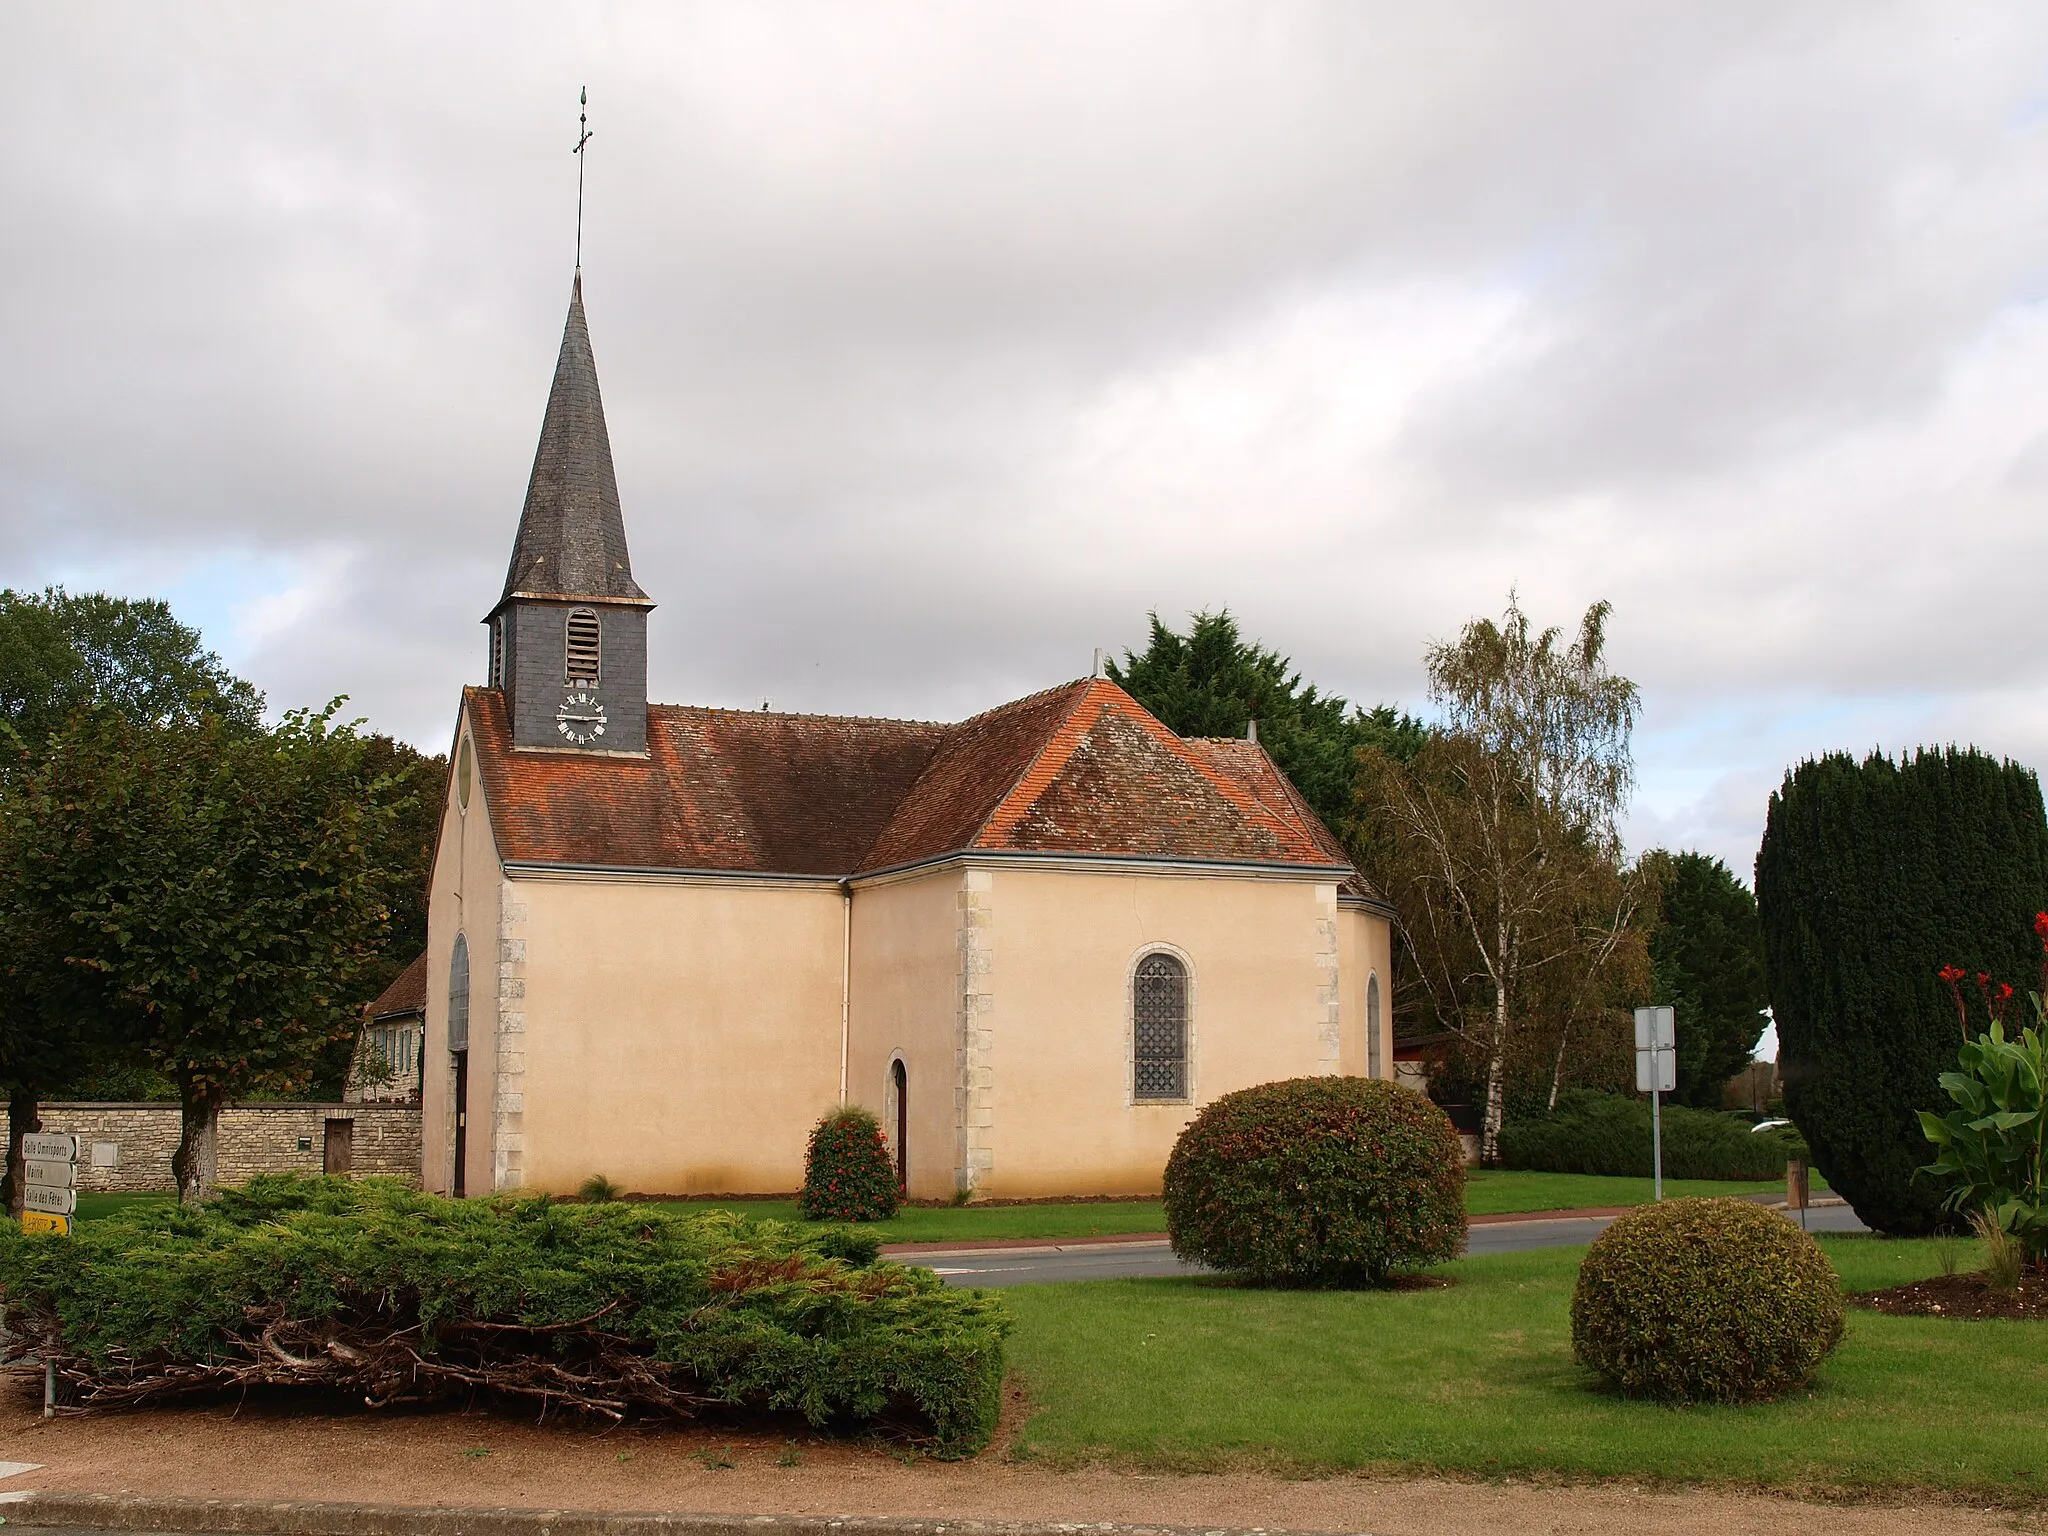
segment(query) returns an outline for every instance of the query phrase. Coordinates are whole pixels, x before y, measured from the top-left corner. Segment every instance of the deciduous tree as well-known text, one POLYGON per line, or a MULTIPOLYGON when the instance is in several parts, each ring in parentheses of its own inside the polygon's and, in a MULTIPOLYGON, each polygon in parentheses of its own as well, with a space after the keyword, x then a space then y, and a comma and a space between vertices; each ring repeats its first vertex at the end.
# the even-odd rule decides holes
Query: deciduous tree
POLYGON ((362 737, 335 722, 333 705, 322 713, 292 713, 275 731, 248 731, 210 714, 191 724, 139 725, 110 709, 87 712, 53 737, 40 763, 7 800, 6 831, 15 879, 55 955, 92 982, 114 1026, 140 1056, 178 1085, 184 1130, 173 1164, 182 1200, 202 1199, 216 1182, 218 1112, 229 1099, 255 1088, 302 1087, 326 1049, 353 1033, 365 975, 386 949, 390 871, 377 862, 402 793, 388 777, 364 783, 362 737))
POLYGON ((1564 1022, 1605 994, 1613 970, 1638 934, 1639 883, 1622 874, 1617 819, 1633 779, 1629 741, 1639 702, 1636 686, 1609 670, 1605 657, 1606 603, 1593 605, 1570 641, 1555 627, 1535 634, 1512 594, 1502 623, 1474 619, 1455 643, 1432 645, 1425 658, 1439 726, 1408 762, 1371 747, 1365 751, 1354 839, 1361 865, 1390 898, 1410 967, 1430 1018, 1465 1042, 1484 1067, 1482 1157, 1496 1162, 1509 1062, 1539 1029, 1537 984, 1582 1000, 1568 1007, 1564 1022))

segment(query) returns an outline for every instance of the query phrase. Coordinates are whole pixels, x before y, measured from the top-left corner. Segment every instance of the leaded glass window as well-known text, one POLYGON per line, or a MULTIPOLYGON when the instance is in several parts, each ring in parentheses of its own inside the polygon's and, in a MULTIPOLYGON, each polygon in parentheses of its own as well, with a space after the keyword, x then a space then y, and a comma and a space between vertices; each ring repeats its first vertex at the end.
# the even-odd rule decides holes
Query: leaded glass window
POLYGON ((465 936, 457 933, 450 965, 448 1026, 448 1047, 451 1052, 465 1052, 468 1048, 468 1036, 470 985, 470 971, 468 949, 465 936))
POLYGON ((1368 1076, 1376 1079, 1382 1076, 1382 1028, 1380 983, 1377 974, 1369 976, 1366 998, 1366 1027, 1368 1076))
POLYGON ((1133 988, 1134 1097, 1138 1100, 1185 1100, 1188 1096, 1188 992, 1186 967, 1171 954, 1155 953, 1143 957, 1136 970, 1133 988))

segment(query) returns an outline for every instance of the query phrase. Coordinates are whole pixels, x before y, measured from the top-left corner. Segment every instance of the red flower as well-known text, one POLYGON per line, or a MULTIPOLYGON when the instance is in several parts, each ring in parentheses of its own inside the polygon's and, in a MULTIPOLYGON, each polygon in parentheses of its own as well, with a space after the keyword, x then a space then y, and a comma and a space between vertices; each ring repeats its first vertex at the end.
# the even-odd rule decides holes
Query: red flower
POLYGON ((2038 914, 2034 922, 2034 930, 2043 942, 2044 948, 2048 948, 2048 910, 2038 914))
POLYGON ((1965 977, 1966 972, 1960 968, 1949 964, 1940 969, 1937 973, 1938 979, 1952 986, 1965 977))

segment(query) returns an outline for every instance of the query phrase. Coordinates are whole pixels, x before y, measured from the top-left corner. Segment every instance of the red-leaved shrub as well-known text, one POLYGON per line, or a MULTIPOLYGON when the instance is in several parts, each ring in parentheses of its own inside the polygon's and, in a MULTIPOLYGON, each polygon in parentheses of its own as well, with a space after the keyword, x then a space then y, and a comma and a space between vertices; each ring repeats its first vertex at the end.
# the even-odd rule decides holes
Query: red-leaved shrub
POLYGON ((1336 1076, 1284 1080, 1230 1093, 1207 1105, 1183 1131, 1166 1166, 1163 1202, 1175 1254, 1264 1283, 1379 1284, 1394 1270, 1427 1267, 1456 1257, 1464 1245, 1464 1166, 1458 1136, 1442 1110, 1417 1093, 1384 1081, 1336 1076))
POLYGON ((901 1196, 889 1150, 876 1117, 864 1108, 844 1107, 826 1114, 812 1130, 807 1152, 801 1211, 806 1220, 860 1221, 887 1220, 898 1212, 901 1196))

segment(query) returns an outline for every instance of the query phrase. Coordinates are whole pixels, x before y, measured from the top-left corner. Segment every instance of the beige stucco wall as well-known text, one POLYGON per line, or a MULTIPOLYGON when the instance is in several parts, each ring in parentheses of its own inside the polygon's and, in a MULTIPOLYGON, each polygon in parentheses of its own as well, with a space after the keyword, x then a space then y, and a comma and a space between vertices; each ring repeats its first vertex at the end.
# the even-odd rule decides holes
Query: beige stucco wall
MULTIPOLYGON (((467 808, 461 806, 452 769, 429 895, 427 1007, 422 1078, 422 1183, 429 1190, 446 1193, 453 1187, 455 1069, 447 1045, 450 964, 458 931, 466 937, 470 962, 468 1129, 466 1140, 466 1191, 473 1195, 490 1193, 496 1187, 493 1138, 496 1110, 494 1090, 500 1039, 500 993, 513 978, 504 976, 503 874, 490 828, 481 775, 474 778, 467 808)), ((457 750, 450 762, 458 765, 466 718, 458 722, 457 750)))
POLYGON ((798 1188, 808 1128, 841 1097, 841 997, 846 999, 846 1097, 885 1118, 892 1060, 907 1068, 910 1193, 917 1198, 1149 1193, 1157 1190, 1171 1144, 1196 1107, 1234 1089, 1290 1076, 1366 1071, 1365 988, 1370 974, 1382 978, 1382 1072, 1391 1070, 1390 940, 1385 920, 1338 904, 1336 885, 1312 878, 1035 867, 976 860, 855 886, 850 912, 834 883, 505 875, 492 839, 480 776, 462 808, 452 781, 431 888, 422 1138, 423 1183, 441 1191, 452 1187, 454 1063, 447 1049, 448 973, 456 932, 466 934, 471 954, 468 1193, 518 1188, 572 1193, 592 1173, 647 1193, 780 1193, 798 1188), (1130 988, 1135 963, 1153 947, 1178 953, 1191 971, 1191 1102, 1182 1105, 1132 1102, 1130 988))
POLYGON ((893 1144, 895 1125, 889 1110, 891 1062, 900 1057, 906 1068, 910 1195, 920 1199, 950 1198, 956 1187, 960 1032, 964 877, 960 868, 949 868, 858 889, 852 904, 852 955, 848 1098, 876 1112, 893 1144))
POLYGON ((655 1193, 778 1193, 799 1188, 808 1129, 838 1101, 844 912, 837 886, 524 878, 510 881, 511 901, 524 910, 522 1157, 520 1187, 568 1193, 597 1173, 628 1190, 655 1193))
POLYGON ((969 1115, 980 1101, 989 1123, 963 1130, 967 1156, 985 1153, 985 1166, 956 1162, 955 1175, 988 1196, 1135 1194, 1157 1191, 1171 1145, 1199 1103, 1258 1082, 1339 1070, 1342 980, 1336 887, 1312 880, 1076 871, 992 866, 961 873, 962 899, 981 898, 974 946, 983 954, 987 1007, 975 1022, 983 1043, 971 1062, 965 1032, 957 1058, 969 1115), (1138 959, 1153 948, 1170 948, 1190 967, 1191 1104, 1133 1103, 1130 1076, 1130 980, 1138 959))
POLYGON ((1339 925, 1341 1036, 1340 1069, 1345 1075, 1368 1076, 1371 1057, 1367 1042, 1367 990, 1370 977, 1378 976, 1380 991, 1378 1077, 1391 1079, 1393 1058, 1391 926, 1386 918, 1357 907, 1345 907, 1340 912, 1339 925))

